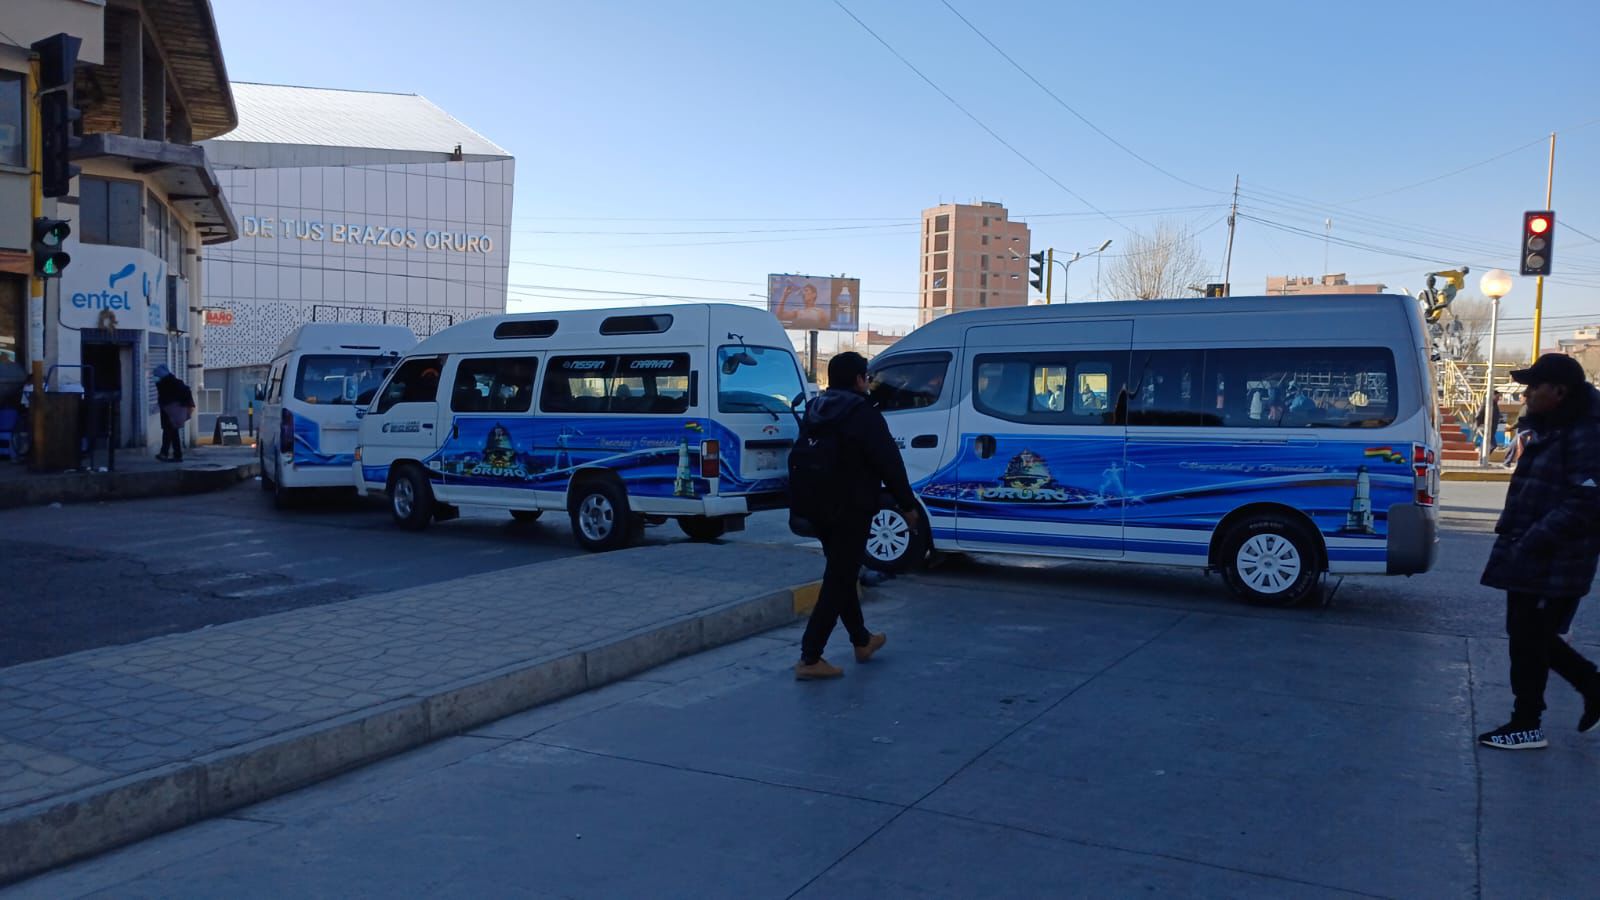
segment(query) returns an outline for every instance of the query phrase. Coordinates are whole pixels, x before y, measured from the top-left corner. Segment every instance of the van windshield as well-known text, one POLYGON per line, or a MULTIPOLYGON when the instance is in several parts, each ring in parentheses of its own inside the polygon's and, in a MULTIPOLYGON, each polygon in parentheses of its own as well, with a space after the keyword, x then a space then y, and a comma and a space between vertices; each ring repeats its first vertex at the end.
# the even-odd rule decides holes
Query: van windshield
POLYGON ((304 402, 321 405, 351 405, 368 402, 397 360, 393 357, 366 355, 308 355, 301 358, 296 376, 294 397, 304 402))
POLYGON ((789 412, 792 400, 803 393, 804 389, 791 350, 768 347, 749 347, 741 345, 725 345, 718 350, 718 412, 789 412))

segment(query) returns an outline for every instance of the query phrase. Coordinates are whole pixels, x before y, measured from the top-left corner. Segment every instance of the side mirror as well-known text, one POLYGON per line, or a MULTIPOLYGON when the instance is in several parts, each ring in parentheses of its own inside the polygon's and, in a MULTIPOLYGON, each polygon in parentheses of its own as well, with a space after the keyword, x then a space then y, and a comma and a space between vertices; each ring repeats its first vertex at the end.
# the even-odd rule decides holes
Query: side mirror
POLYGON ((357 418, 360 419, 365 417, 369 411, 368 407, 363 405, 364 406, 357 406, 355 412, 357 418))
POLYGON ((263 385, 258 383, 255 387, 254 391, 255 401, 264 401, 266 398, 266 393, 263 385))

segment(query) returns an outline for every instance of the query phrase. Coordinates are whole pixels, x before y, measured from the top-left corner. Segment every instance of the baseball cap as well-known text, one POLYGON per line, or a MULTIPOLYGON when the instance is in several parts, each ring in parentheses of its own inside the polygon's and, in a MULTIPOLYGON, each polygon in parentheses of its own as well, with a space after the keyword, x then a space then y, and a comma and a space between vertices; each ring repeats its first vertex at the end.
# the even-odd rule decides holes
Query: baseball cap
POLYGON ((1541 355, 1529 368, 1511 371, 1512 380, 1525 385, 1545 384, 1568 385, 1577 385, 1586 381, 1587 377, 1582 365, 1575 359, 1567 355, 1553 352, 1541 355))

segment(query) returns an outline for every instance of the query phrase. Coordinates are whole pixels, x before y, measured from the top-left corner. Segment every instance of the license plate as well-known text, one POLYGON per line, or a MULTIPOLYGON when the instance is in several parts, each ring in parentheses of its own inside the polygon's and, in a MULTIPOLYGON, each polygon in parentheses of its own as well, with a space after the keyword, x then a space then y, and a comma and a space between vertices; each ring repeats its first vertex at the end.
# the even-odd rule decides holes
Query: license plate
POLYGON ((776 450, 748 450, 747 467, 752 471, 765 471, 783 468, 785 463, 781 452, 776 450))

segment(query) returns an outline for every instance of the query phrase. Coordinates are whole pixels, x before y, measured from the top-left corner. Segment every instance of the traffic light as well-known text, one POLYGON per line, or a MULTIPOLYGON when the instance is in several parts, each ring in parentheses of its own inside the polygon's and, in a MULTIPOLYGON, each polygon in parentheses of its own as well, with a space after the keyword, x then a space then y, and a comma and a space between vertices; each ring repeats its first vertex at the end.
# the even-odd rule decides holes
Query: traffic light
POLYGON ((1032 288, 1041 293, 1045 291, 1044 281, 1047 268, 1046 255, 1044 251, 1029 254, 1030 263, 1029 267, 1030 275, 1029 283, 1032 288))
POLYGON ((70 223, 65 220, 40 217, 34 220, 32 249, 34 261, 34 274, 40 278, 59 277, 64 269, 70 262, 70 256, 63 249, 64 240, 71 234, 70 223))
POLYGON ((70 181, 79 171, 70 162, 71 151, 76 143, 73 133, 75 123, 81 118, 81 113, 74 105, 74 74, 81 38, 61 33, 33 43, 32 48, 40 57, 39 97, 41 129, 40 133, 42 192, 44 197, 60 197, 68 194, 70 181))
POLYGON ((1524 275, 1548 276, 1551 271, 1552 248, 1554 224, 1554 212, 1547 210, 1525 212, 1522 233, 1520 273, 1524 275))

